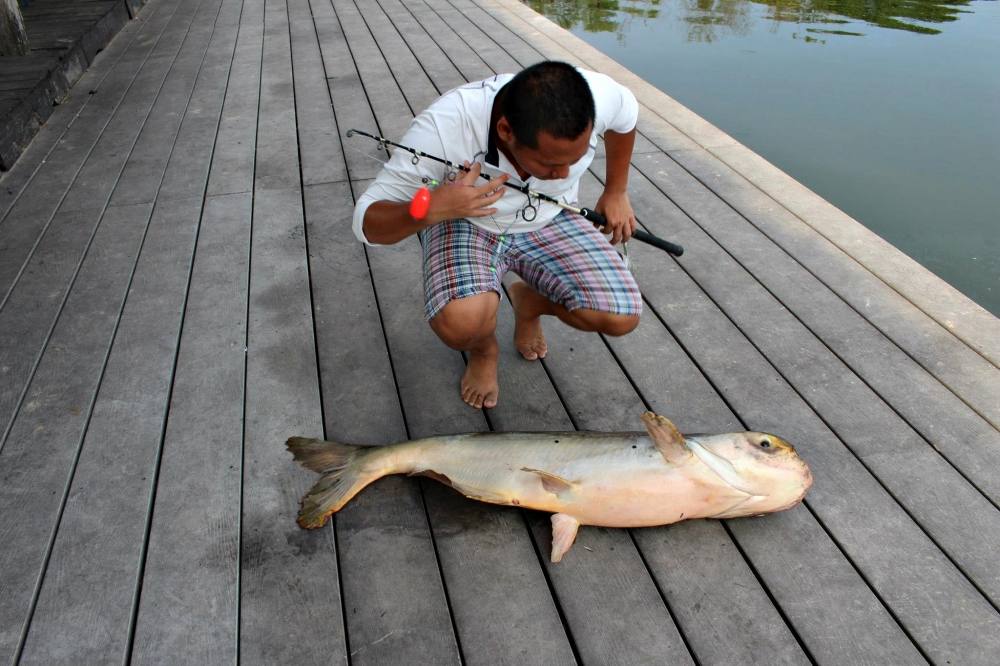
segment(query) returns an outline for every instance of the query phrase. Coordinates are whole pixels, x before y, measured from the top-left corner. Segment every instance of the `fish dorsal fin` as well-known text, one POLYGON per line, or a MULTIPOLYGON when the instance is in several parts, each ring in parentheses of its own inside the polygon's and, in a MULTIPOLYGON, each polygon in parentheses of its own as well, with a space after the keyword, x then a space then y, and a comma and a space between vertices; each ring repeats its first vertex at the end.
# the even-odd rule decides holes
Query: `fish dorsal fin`
POLYGON ((552 529, 553 533, 552 547, 550 561, 554 563, 561 561, 562 557, 570 548, 575 540, 580 524, 578 520, 567 514, 557 513, 551 516, 552 529))
POLYGON ((692 454, 686 445, 684 437, 672 422, 665 417, 648 411, 643 414, 641 418, 649 434, 657 448, 668 462, 675 465, 679 465, 689 460, 692 454))
POLYGON ((572 489, 574 484, 559 476, 548 472, 532 468, 522 467, 521 471, 532 473, 536 475, 540 478, 543 488, 547 491, 557 495, 572 489))

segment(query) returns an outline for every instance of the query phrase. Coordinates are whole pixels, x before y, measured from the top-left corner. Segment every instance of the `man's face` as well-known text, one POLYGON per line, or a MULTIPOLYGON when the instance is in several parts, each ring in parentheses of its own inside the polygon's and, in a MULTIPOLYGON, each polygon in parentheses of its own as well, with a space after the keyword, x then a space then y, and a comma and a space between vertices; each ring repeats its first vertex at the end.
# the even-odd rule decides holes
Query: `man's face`
POLYGON ((544 180, 564 179, 568 177, 570 166, 582 159, 589 149, 589 141, 593 124, 588 125, 587 129, 574 139, 566 139, 556 138, 544 130, 538 133, 537 148, 531 148, 523 144, 518 143, 505 118, 501 117, 498 123, 498 135, 506 144, 509 151, 518 165, 532 176, 544 180))

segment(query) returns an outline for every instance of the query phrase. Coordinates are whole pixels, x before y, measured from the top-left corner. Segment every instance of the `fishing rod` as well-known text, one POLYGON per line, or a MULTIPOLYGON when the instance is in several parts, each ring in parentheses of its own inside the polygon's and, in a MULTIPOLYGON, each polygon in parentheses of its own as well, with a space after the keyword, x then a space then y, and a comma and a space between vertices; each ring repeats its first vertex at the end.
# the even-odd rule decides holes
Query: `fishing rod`
MULTIPOLYGON (((472 170, 464 165, 456 164, 448 160, 357 129, 349 129, 346 133, 347 138, 357 134, 375 140, 380 150, 385 150, 387 145, 412 153, 411 162, 415 165, 423 158, 429 159, 449 167, 448 181, 453 181, 458 171, 468 172, 472 170)), ((601 213, 589 208, 580 208, 562 202, 548 195, 530 189, 527 184, 520 185, 506 181, 504 185, 521 192, 529 197, 528 209, 536 209, 529 200, 544 201, 557 205, 561 208, 580 215, 599 227, 604 229, 607 225, 607 220, 601 213)), ((684 247, 637 228, 630 237, 666 251, 675 256, 682 256, 684 247)), ((418 191, 411 202, 411 213, 418 219, 422 218, 426 213, 430 198, 429 190, 425 187, 418 191)), ((479 176, 487 180, 491 179, 489 175, 481 172, 479 176)), ((524 217, 528 221, 534 219, 534 213, 531 218, 524 217)))

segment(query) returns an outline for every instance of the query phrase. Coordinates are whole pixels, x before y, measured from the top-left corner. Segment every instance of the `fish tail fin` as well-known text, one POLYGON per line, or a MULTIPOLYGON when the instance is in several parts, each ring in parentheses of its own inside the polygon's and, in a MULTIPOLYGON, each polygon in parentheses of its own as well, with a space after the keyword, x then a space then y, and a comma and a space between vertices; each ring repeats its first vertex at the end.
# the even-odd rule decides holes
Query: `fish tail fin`
POLYGON ((301 465, 323 475, 301 499, 297 522, 301 527, 309 529, 319 528, 325 524, 330 515, 338 511, 351 499, 366 486, 392 471, 381 466, 368 464, 374 457, 382 454, 381 447, 365 447, 311 438, 293 437, 286 442, 287 448, 301 465))

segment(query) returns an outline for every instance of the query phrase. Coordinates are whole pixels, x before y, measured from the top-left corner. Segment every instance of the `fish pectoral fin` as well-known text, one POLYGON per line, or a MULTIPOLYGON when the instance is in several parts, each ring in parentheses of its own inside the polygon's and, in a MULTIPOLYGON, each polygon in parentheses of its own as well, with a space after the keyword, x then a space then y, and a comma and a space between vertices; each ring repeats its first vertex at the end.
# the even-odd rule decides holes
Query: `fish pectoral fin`
POLYGON ((711 516, 712 519, 721 519, 741 517, 747 515, 745 510, 741 510, 743 506, 752 500, 756 499, 760 499, 760 496, 748 495, 738 499, 731 505, 719 512, 711 516))
POLYGON ((548 492, 558 495, 559 494, 573 489, 573 484, 560 476, 541 470, 526 467, 522 467, 521 471, 531 473, 538 476, 544 489, 548 492))
POLYGON ((562 513, 552 514, 551 519, 553 534, 552 547, 550 559, 553 563, 560 562, 564 554, 570 549, 574 542, 580 525, 579 521, 571 516, 562 513))
POLYGON ((647 410, 641 418, 652 440, 667 462, 677 465, 684 463, 693 455, 685 444, 685 438, 671 421, 663 416, 647 410))

